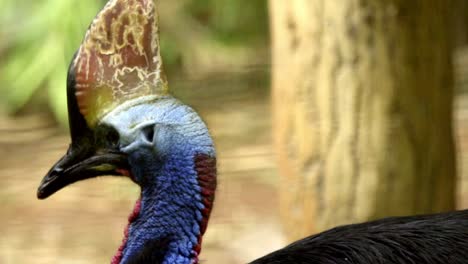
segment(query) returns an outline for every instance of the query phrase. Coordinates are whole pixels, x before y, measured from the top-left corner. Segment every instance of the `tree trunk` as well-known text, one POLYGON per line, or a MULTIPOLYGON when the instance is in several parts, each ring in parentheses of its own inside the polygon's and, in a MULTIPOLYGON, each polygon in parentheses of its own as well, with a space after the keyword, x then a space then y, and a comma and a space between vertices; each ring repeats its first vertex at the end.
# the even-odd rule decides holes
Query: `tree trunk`
POLYGON ((454 24, 453 28, 455 47, 459 48, 468 45, 468 0, 453 0, 453 11, 452 15, 454 24))
POLYGON ((450 18, 449 0, 270 0, 273 47, 273 99, 275 143, 280 165, 280 198, 283 221, 290 240, 296 239, 333 226, 389 216, 435 212, 453 209, 455 202, 455 163, 451 121, 453 88, 451 55, 452 51, 448 29, 450 18))

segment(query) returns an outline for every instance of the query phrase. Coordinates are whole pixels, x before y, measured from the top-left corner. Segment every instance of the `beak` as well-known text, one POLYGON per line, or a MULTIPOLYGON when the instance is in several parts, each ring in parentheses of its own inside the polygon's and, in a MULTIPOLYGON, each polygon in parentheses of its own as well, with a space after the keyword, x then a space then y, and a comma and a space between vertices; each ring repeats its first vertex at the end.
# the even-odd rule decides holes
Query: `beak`
POLYGON ((102 149, 96 150, 91 148, 89 144, 71 144, 67 152, 50 170, 46 175, 41 182, 37 192, 38 199, 44 199, 48 197, 63 188, 75 182, 99 176, 107 175, 128 176, 129 167, 127 157, 127 155, 116 150, 108 149, 102 149))

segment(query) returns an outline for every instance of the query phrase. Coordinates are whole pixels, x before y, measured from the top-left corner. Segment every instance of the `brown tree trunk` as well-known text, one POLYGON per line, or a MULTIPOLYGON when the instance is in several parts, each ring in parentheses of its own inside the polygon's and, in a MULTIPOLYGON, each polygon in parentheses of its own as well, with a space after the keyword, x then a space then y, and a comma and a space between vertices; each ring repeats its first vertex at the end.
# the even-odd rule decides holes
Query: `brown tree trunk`
POLYGON ((270 0, 273 47, 273 97, 275 142, 279 157, 281 178, 280 187, 282 216, 289 238, 296 239, 333 226, 394 215, 405 215, 449 210, 454 208, 455 164, 451 119, 453 89, 450 36, 447 29, 450 19, 449 0, 270 0))
POLYGON ((454 25, 452 31, 454 33, 454 37, 455 47, 463 47, 468 45, 468 0, 453 0, 453 11, 452 16, 454 25))

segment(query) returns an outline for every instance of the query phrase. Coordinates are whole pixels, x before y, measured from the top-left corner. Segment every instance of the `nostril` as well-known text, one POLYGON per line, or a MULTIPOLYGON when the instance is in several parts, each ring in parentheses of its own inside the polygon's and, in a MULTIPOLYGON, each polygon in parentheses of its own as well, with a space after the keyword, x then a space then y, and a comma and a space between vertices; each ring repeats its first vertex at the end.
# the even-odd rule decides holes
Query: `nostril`
POLYGON ((149 125, 151 126, 147 126, 142 129, 143 135, 144 138, 147 142, 152 143, 154 138, 154 125, 149 125))

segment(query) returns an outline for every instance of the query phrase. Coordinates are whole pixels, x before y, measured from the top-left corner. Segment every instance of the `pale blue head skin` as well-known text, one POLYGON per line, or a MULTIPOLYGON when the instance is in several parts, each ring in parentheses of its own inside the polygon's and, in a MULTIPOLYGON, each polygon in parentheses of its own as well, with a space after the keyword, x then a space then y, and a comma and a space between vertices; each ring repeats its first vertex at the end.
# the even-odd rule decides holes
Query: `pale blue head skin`
POLYGON ((215 153, 213 143, 206 126, 199 116, 189 107, 170 97, 154 100, 146 98, 120 106, 105 116, 100 123, 113 127, 119 134, 119 149, 128 155, 132 175, 141 187, 141 210, 138 218, 130 225, 128 240, 123 253, 122 263, 129 263, 133 257, 141 251, 147 243, 158 242, 167 246, 152 253, 158 256, 163 256, 163 263, 189 264, 194 262, 194 248, 198 243, 198 239, 204 206, 201 200, 201 189, 197 179, 197 173, 194 168, 194 159, 196 154, 204 154, 214 157, 215 153))

